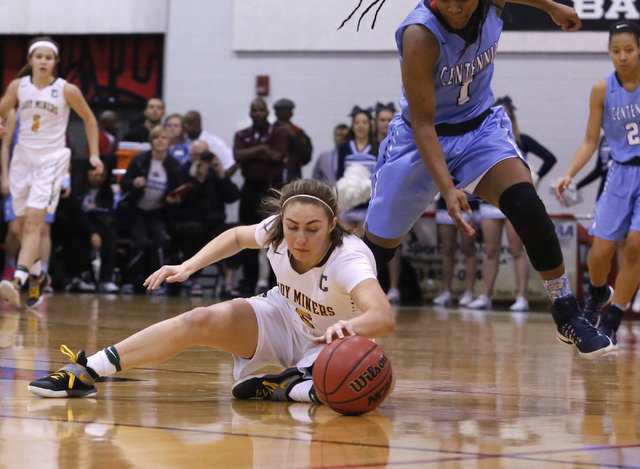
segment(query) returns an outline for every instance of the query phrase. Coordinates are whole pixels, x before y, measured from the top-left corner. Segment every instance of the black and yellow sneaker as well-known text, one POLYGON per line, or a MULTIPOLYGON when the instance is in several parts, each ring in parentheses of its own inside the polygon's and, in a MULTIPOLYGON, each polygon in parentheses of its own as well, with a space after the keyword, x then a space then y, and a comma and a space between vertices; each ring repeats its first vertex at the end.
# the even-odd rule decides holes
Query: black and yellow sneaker
POLYGON ((299 371, 296 367, 292 367, 285 370, 279 374, 255 376, 246 378, 236 383, 232 390, 233 396, 237 399, 257 399, 279 401, 293 401, 289 398, 289 394, 292 388, 303 380, 303 373, 299 371))
POLYGON ((15 308, 20 308, 21 304, 20 299, 20 295, 22 288, 22 284, 19 278, 16 277, 11 280, 4 280, 0 282, 0 292, 4 298, 8 301, 11 306, 15 308))
POLYGON ((97 393, 96 387, 94 386, 95 380, 98 376, 92 369, 87 366, 87 361, 84 350, 75 355, 66 345, 61 345, 60 350, 71 359, 72 363, 65 366, 59 370, 38 380, 34 380, 29 383, 28 390, 33 393, 39 396, 53 398, 80 397, 86 397, 91 396, 97 393))
POLYGON ((38 306, 42 301, 42 295, 48 283, 48 276, 43 272, 38 276, 36 277, 32 275, 29 275, 28 282, 28 289, 27 306, 32 308, 38 306))

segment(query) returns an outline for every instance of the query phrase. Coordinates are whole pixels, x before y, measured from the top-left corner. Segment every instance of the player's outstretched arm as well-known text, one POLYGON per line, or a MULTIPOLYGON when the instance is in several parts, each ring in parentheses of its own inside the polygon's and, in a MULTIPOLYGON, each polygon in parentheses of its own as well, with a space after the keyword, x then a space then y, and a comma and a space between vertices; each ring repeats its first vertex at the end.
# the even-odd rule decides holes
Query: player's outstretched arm
POLYGON ((531 6, 547 12, 551 17, 555 23, 559 25, 564 31, 577 31, 581 26, 581 21, 576 11, 571 7, 549 0, 506 0, 511 3, 517 3, 531 6))
POLYGON ((207 244, 197 253, 192 257, 179 265, 167 265, 163 266, 148 277, 143 284, 148 290, 154 290, 160 286, 165 279, 168 283, 181 282, 187 279, 190 275, 206 266, 227 258, 239 252, 244 249, 257 249, 262 248, 255 239, 255 233, 258 225, 237 226, 224 232, 212 240, 207 244))

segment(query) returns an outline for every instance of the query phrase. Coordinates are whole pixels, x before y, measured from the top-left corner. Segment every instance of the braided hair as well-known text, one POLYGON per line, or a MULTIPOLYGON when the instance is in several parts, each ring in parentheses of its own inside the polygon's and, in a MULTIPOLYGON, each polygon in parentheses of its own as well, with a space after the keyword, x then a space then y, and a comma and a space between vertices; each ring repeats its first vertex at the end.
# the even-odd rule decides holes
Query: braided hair
MULTIPOLYGON (((376 4, 380 3, 378 7, 375 12, 373 20, 371 25, 371 29, 374 29, 377 19, 378 14, 384 4, 385 4, 386 0, 374 0, 362 13, 359 18, 357 25, 358 32, 362 20, 366 15, 376 4)), ((338 29, 340 29, 351 19, 358 9, 362 6, 363 0, 359 0, 358 4, 352 11, 346 19, 344 19, 338 29)))
MULTIPOLYGON (((491 6, 494 3, 493 0, 479 0, 477 8, 470 20, 472 27, 472 34, 465 38, 465 45, 461 53, 461 57, 469 46, 474 43, 481 34, 483 26, 485 22, 491 6)), ((377 5, 374 16, 370 29, 374 29, 377 19, 378 14, 387 0, 373 0, 364 10, 361 14, 358 20, 357 27, 358 32, 362 20, 373 7, 377 5)), ((358 11, 362 5, 364 0, 359 0, 357 5, 343 21, 338 29, 341 29, 354 15, 358 11)))

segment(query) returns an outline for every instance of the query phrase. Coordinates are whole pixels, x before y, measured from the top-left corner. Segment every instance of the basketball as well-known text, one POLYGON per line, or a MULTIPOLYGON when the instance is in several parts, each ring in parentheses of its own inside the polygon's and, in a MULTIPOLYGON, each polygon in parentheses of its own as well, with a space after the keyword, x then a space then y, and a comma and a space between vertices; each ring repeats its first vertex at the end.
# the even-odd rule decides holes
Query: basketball
POLYGON ((378 407, 391 392, 394 385, 394 377, 390 361, 387 355, 381 347, 371 340, 361 336, 350 336, 343 339, 335 339, 320 352, 314 364, 313 371, 313 384, 319 400, 336 412, 346 415, 357 415, 365 413, 378 407))

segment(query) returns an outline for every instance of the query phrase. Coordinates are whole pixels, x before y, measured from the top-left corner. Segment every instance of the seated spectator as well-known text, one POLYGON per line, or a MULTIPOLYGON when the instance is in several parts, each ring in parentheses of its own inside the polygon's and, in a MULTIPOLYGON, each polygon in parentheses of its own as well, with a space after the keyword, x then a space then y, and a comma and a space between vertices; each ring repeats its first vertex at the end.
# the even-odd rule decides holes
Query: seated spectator
POLYGON ((143 123, 129 129, 124 136, 123 141, 132 142, 149 142, 150 132, 155 126, 160 125, 164 114, 164 103, 162 99, 157 97, 155 97, 148 100, 144 112, 145 119, 143 123))
POLYGON ((291 122, 295 105, 291 100, 284 98, 275 102, 274 107, 276 118, 275 124, 288 132, 288 147, 284 178, 284 183, 289 182, 302 176, 302 167, 311 161, 312 151, 312 146, 310 137, 305 133, 303 129, 291 122))
MULTIPOLYGON (((209 151, 204 151, 199 156, 198 160, 188 164, 183 169, 183 180, 192 186, 180 196, 180 202, 172 207, 169 228, 173 246, 181 253, 177 262, 181 262, 193 256, 208 242, 230 226, 225 225, 226 217, 225 204, 235 202, 239 197, 240 193, 238 188, 223 171, 219 158, 209 151)), ((199 274, 195 274, 190 277, 189 292, 191 296, 202 296, 203 290, 199 280, 199 274)), ((227 259, 227 264, 234 273, 237 269, 238 261, 235 256, 227 259)))
POLYGON ((312 174, 312 178, 325 182, 335 187, 336 181, 338 153, 338 148, 347 141, 347 137, 349 129, 348 125, 341 123, 334 127, 333 134, 334 144, 334 148, 326 151, 320 154, 317 159, 312 174))
POLYGON ((114 270, 116 265, 118 237, 115 222, 115 210, 114 195, 109 178, 116 160, 103 157, 104 170, 95 169, 88 165, 86 160, 75 163, 79 166, 74 172, 72 180, 71 212, 73 229, 69 230, 66 245, 67 251, 68 273, 72 278, 69 284, 69 290, 95 291, 97 282, 99 291, 107 293, 118 292, 118 287, 114 281, 114 270), (93 272, 93 266, 98 267, 98 272, 93 272))
POLYGON ((168 130, 170 139, 169 144, 169 154, 179 161, 182 164, 186 163, 189 159, 190 144, 185 141, 184 126, 184 120, 181 114, 174 113, 168 116, 165 120, 165 126, 168 130))
MULTIPOLYGON (((99 130, 99 152, 101 156, 113 156, 118 148, 119 120, 117 113, 110 110, 106 110, 101 113, 98 118, 99 130)), ((85 148, 85 155, 89 157, 90 153, 88 142, 85 148)))
POLYGON ((232 151, 220 138, 202 129, 202 118, 198 111, 193 110, 186 113, 184 119, 184 128, 186 141, 190 143, 196 140, 202 140, 207 143, 209 151, 216 155, 220 160, 224 171, 227 176, 231 176, 236 171, 237 167, 232 151))
MULTIPOLYGON (((136 286, 142 290, 142 283, 147 273, 155 270, 164 264, 164 253, 169 240, 165 220, 167 205, 178 203, 179 198, 170 193, 181 184, 181 167, 179 162, 168 154, 169 134, 163 126, 156 126, 151 130, 150 137, 152 149, 135 156, 130 163, 120 183, 122 196, 119 203, 119 217, 126 216, 130 227, 131 247, 131 256, 124 273, 125 278, 124 293, 131 293, 136 286)), ((164 287, 159 293, 163 294, 167 291, 164 287)))

